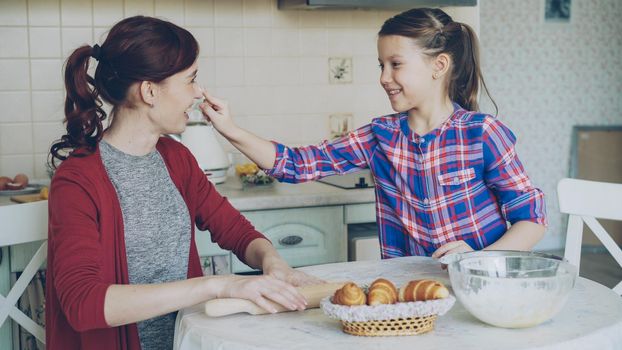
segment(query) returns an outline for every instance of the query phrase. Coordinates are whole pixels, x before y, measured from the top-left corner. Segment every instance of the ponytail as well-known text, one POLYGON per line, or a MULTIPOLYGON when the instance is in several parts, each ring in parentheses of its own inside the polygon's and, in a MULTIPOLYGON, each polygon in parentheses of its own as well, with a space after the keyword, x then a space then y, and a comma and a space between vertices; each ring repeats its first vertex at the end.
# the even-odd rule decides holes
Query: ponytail
POLYGON ((495 115, 498 111, 498 107, 492 98, 486 85, 480 67, 479 46, 476 34, 470 26, 463 23, 453 22, 448 25, 457 25, 460 31, 463 54, 454 56, 454 64, 453 73, 448 83, 448 91, 450 99, 468 110, 477 111, 479 110, 478 98, 480 86, 481 85, 495 107, 495 115))
POLYGON ((101 47, 97 44, 92 47, 85 45, 75 50, 67 59, 64 72, 66 92, 65 111, 66 134, 54 143, 50 150, 50 166, 56 169, 56 160, 64 161, 70 156, 86 156, 94 152, 104 133, 103 122, 107 116, 102 107, 104 101, 112 107, 110 112, 113 117, 119 106, 131 109, 136 107, 134 101, 128 97, 131 86, 142 81, 149 81, 158 83, 171 76, 190 67, 197 59, 199 52, 199 44, 190 32, 170 22, 151 17, 141 16, 134 16, 122 20, 113 26, 101 47), (93 78, 88 75, 89 61, 91 57, 98 61, 93 78))
POLYGON ((84 148, 87 154, 94 152, 97 144, 103 136, 103 126, 102 121, 106 119, 106 114, 102 107, 102 103, 99 98, 94 79, 88 73, 90 56, 96 56, 99 46, 95 49, 86 45, 75 50, 66 61, 65 70, 65 81, 66 95, 64 112, 67 133, 54 143, 51 147, 51 167, 56 168, 56 160, 65 160, 68 156, 65 151, 80 148, 84 148))
POLYGON ((447 83, 447 91, 450 99, 468 110, 475 111, 479 110, 478 99, 480 84, 495 107, 495 115, 498 111, 497 105, 491 96, 485 83, 480 69, 479 48, 478 41, 474 31, 469 25, 455 21, 446 13, 442 10, 437 8, 416 8, 401 13, 385 21, 378 35, 381 36, 396 35, 408 37, 414 40, 417 45, 423 49, 425 54, 433 58, 443 53, 450 56, 453 62, 447 83))

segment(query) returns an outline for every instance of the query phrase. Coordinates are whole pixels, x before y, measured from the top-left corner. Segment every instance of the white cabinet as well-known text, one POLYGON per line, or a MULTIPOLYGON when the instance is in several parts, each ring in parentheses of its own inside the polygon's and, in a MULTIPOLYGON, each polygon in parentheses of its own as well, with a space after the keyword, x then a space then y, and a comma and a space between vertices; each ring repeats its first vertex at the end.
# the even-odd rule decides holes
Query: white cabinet
MULTIPOLYGON (((326 207, 299 208, 275 210, 252 211, 243 213, 255 226, 258 231, 263 233, 272 243, 282 257, 293 267, 345 261, 346 257, 346 229, 343 218, 343 206, 330 206, 326 207)), ((245 272, 253 270, 234 257, 232 257, 232 266, 233 272, 245 272)))
MULTIPOLYGON (((282 257, 293 267, 346 261, 347 257, 346 236, 346 225, 344 219, 344 206, 327 206, 323 207, 313 207, 247 211, 241 212, 255 227, 269 239, 282 257)), ((196 239, 197 246, 200 256, 224 255, 229 253, 210 241, 209 232, 197 232, 196 239)), ((233 273, 253 271, 252 269, 243 263, 236 256, 231 255, 231 265, 233 273)))

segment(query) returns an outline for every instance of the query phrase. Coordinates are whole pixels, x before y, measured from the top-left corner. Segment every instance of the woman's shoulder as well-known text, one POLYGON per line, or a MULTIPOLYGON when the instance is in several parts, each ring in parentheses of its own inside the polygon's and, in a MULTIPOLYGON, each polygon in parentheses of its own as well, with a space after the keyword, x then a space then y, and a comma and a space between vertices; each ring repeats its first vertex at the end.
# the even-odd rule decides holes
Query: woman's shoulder
POLYGON ((158 151, 159 151, 163 158, 167 159, 172 158, 186 157, 190 155, 190 151, 182 143, 168 137, 163 136, 158 139, 156 147, 158 151))
POLYGON ((74 150, 68 155, 67 159, 63 160, 59 166, 55 169, 55 174, 78 172, 84 175, 98 171, 101 168, 97 165, 100 164, 98 152, 98 148, 89 151, 83 148, 79 148, 74 150))

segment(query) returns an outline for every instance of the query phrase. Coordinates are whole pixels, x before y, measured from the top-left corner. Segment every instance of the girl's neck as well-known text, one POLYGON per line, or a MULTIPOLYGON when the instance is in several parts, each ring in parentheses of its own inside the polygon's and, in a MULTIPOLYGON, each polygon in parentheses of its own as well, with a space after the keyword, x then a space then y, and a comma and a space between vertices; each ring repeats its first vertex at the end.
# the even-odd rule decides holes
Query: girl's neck
POLYGON ((437 128, 453 114, 454 110, 453 102, 448 98, 443 101, 438 103, 431 103, 421 108, 415 108, 408 111, 408 124, 411 130, 417 134, 422 136, 437 128))
POLYGON ((147 115, 143 114, 138 111, 125 109, 121 109, 115 112, 111 125, 106 130, 103 137, 104 140, 116 148, 127 154, 138 156, 146 155, 154 150, 160 135, 159 133, 154 131, 147 115))

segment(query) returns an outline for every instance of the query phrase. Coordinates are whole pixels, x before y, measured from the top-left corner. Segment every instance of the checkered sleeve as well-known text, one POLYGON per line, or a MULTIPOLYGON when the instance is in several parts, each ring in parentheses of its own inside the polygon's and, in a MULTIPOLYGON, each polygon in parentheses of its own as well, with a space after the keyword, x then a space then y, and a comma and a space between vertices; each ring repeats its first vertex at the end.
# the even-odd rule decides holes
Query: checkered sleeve
POLYGON ((270 175, 283 182, 297 183, 314 180, 327 176, 347 173, 368 167, 370 156, 373 151, 373 138, 370 125, 366 125, 340 138, 330 141, 323 141, 318 146, 289 147, 273 141, 276 152, 276 158, 273 168, 265 171, 270 175))
POLYGON ((487 185, 495 193, 504 218, 512 224, 519 221, 529 221, 540 224, 546 225, 546 211, 543 191, 533 186, 518 157, 515 148, 516 138, 512 131, 495 118, 487 117, 484 121, 482 138, 483 144, 483 153, 485 169, 484 179, 487 185))

